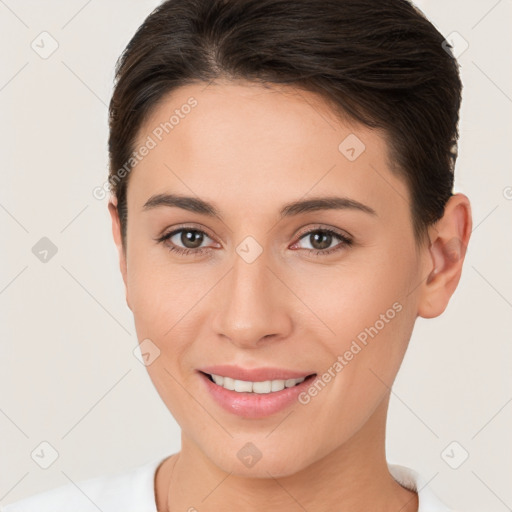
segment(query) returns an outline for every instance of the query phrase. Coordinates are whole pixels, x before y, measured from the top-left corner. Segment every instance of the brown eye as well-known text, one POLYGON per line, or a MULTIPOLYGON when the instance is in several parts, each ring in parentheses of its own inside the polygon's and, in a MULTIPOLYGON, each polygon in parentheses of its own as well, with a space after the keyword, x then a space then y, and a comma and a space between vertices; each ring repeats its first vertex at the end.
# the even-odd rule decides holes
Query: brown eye
POLYGON ((303 234, 300 238, 300 240, 305 240, 309 241, 311 248, 306 247, 305 249, 317 255, 326 255, 340 250, 353 244, 353 240, 342 234, 330 229, 314 229, 316 230, 311 230, 303 234), (341 242, 332 247, 331 246, 332 244, 337 239, 341 242))
POLYGON ((200 246, 204 238, 203 233, 197 230, 185 229, 186 230, 181 230, 181 234, 179 238, 180 241, 186 248, 195 249, 200 246))
POLYGON ((212 240, 206 233, 201 230, 189 227, 182 228, 173 230, 169 233, 164 235, 156 240, 157 242, 162 243, 172 252, 175 252, 179 254, 200 254, 210 249, 210 247, 201 247, 206 238, 212 240))
POLYGON ((333 239, 333 235, 329 233, 318 231, 308 235, 312 245, 314 249, 323 250, 328 248, 331 244, 333 239))

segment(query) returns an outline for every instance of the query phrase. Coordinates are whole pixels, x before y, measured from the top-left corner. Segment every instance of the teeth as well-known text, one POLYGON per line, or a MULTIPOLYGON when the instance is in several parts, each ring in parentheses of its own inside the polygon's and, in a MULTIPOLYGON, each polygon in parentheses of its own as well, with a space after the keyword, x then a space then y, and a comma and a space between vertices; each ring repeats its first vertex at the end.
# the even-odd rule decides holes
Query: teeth
POLYGON ((229 390, 233 390, 237 392, 251 392, 259 394, 264 394, 279 391, 296 385, 306 380, 304 378, 281 380, 272 380, 256 382, 246 381, 234 379, 227 377, 212 374, 211 377, 216 384, 229 390))

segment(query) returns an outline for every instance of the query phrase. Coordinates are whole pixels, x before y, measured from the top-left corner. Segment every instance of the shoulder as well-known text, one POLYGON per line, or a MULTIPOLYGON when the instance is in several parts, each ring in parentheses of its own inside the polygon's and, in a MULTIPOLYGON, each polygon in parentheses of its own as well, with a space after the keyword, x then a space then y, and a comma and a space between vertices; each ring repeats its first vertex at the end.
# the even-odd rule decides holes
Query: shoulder
POLYGON ((427 480, 424 475, 413 469, 399 464, 388 462, 388 469, 393 478, 402 486, 417 493, 418 495, 418 512, 458 512, 443 502, 433 491, 429 485, 431 479, 427 480))
POLYGON ((0 507, 0 512, 96 512, 100 511, 105 512, 141 512, 156 512, 154 493, 154 478, 155 472, 162 459, 160 458, 143 465, 110 475, 96 477, 74 483, 72 482, 31 496, 11 504, 0 507))

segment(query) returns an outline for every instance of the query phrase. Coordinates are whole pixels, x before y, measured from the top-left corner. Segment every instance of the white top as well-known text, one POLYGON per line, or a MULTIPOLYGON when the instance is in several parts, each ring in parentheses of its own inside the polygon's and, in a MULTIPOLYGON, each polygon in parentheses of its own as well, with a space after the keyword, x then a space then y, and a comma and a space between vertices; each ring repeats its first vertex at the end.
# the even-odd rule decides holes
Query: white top
MULTIPOLYGON (((157 512, 154 490, 154 481, 156 469, 166 457, 154 460, 144 465, 111 475, 97 477, 81 481, 76 484, 70 483, 42 492, 8 505, 0 506, 0 512, 99 512, 157 512)), ((388 467, 392 476, 400 485, 418 493, 419 508, 417 512, 455 512, 440 501, 428 486, 425 478, 412 469, 401 465, 388 463, 388 467)))

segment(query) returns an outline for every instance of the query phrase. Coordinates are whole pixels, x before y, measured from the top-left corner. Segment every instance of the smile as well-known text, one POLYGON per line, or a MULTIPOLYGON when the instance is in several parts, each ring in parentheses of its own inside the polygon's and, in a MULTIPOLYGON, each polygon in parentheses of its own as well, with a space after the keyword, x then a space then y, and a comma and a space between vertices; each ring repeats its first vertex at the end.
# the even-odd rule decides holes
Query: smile
POLYGON ((278 380, 250 381, 234 379, 226 376, 211 374, 212 375, 206 374, 215 384, 228 390, 240 393, 251 393, 264 394, 281 391, 286 388, 294 387, 304 381, 306 377, 294 379, 278 380))
POLYGON ((219 365, 198 369, 197 373, 203 383, 206 392, 216 405, 236 416, 249 419, 261 419, 285 410, 297 403, 297 397, 313 383, 318 374, 305 371, 298 371, 276 368, 260 368, 246 369, 230 365, 219 365))

